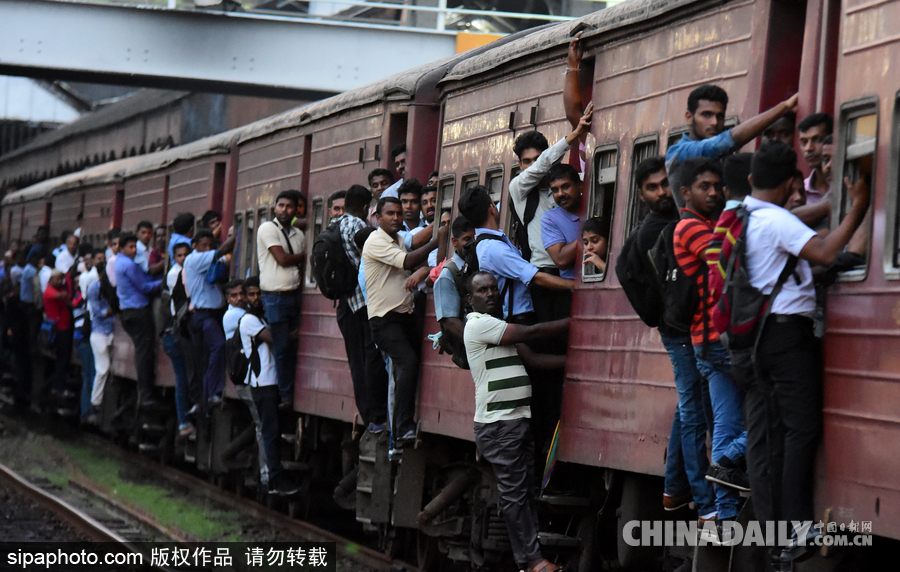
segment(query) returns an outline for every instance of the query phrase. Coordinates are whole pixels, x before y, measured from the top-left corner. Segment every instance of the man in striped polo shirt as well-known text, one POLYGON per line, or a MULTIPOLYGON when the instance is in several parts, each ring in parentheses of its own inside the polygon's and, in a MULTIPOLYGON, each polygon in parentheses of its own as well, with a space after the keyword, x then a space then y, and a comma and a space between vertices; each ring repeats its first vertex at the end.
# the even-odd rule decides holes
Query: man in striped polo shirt
POLYGON ((467 282, 468 300, 474 311, 467 316, 464 338, 470 368, 476 387, 476 407, 474 429, 475 442, 482 457, 491 463, 498 486, 500 511, 506 523, 515 559, 521 569, 536 572, 551 572, 559 568, 543 558, 538 541, 537 486, 534 470, 534 442, 530 426, 532 386, 523 361, 532 369, 560 369, 564 367, 565 356, 531 354, 524 342, 565 335, 568 328, 568 318, 529 326, 510 324, 502 320, 503 302, 497 281, 492 274, 482 271, 472 275, 467 282))
POLYGON ((683 163, 679 176, 682 185, 680 191, 685 203, 681 218, 675 229, 673 243, 675 257, 687 277, 696 277, 701 300, 694 314, 690 329, 698 370, 709 381, 709 395, 713 410, 712 469, 706 478, 715 482, 717 515, 719 521, 736 519, 739 510, 740 498, 738 490, 749 490, 749 484, 740 466, 744 461, 746 446, 746 433, 743 428, 742 403, 741 393, 732 381, 730 356, 719 340, 719 336, 711 321, 711 301, 709 295, 706 251, 714 232, 715 222, 724 205, 720 166, 709 158, 691 158, 683 163), (731 470, 727 480, 714 471, 718 466, 731 470))

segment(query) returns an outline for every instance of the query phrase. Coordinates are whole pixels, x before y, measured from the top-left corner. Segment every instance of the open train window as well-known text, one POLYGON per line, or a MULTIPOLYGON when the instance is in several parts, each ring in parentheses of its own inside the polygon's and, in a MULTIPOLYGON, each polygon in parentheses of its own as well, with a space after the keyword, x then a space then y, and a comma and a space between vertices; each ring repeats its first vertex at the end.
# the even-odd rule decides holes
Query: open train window
POLYGON ((627 194, 628 199, 628 219, 626 225, 626 238, 632 232, 649 212, 646 203, 640 200, 637 189, 637 183, 635 177, 636 167, 646 159, 658 155, 659 151, 658 134, 653 134, 641 137, 635 140, 632 156, 629 183, 627 194))
MULTIPOLYGON (((873 98, 842 105, 838 131, 839 137, 833 179, 833 187, 840 190, 839 198, 833 206, 832 215, 832 229, 836 227, 846 214, 850 206, 850 199, 848 191, 842 182, 846 176, 854 183, 862 177, 868 185, 871 195, 876 194, 873 187, 875 167, 875 155, 877 143, 878 112, 878 100, 873 98)), ((844 256, 848 269, 839 275, 841 280, 865 280, 869 261, 872 220, 870 204, 869 211, 847 245, 844 256)))
POLYGON ((462 190, 477 186, 479 183, 479 172, 475 170, 467 172, 462 175, 462 190))
MULTIPOLYGON (((307 255, 307 260, 312 257, 312 245, 323 229, 323 223, 325 215, 325 210, 324 199, 321 197, 315 197, 312 202, 312 235, 307 237, 306 241, 308 250, 307 255)), ((315 281, 312 272, 312 265, 308 263, 306 265, 307 283, 311 285, 315 285, 315 281)))
POLYGON ((258 274, 257 261, 255 256, 256 252, 256 229, 254 213, 251 209, 246 212, 244 223, 245 227, 244 241, 245 245, 243 254, 244 260, 242 267, 242 271, 246 277, 258 274))
POLYGON ((247 277, 245 270, 246 266, 242 264, 244 257, 244 252, 247 247, 246 242, 244 238, 247 232, 243 224, 243 214, 238 212, 234 214, 233 224, 235 231, 235 247, 233 252, 231 273, 234 277, 243 279, 247 277))
POLYGON ((502 165, 493 166, 488 169, 485 176, 485 186, 488 190, 492 198, 495 202, 501 199, 503 187, 504 174, 502 165))
MULTIPOLYGON (((614 145, 600 146, 594 153, 592 184, 590 188, 588 206, 586 218, 598 217, 601 221, 601 235, 607 239, 607 262, 611 244, 612 215, 614 211, 616 190, 618 153, 618 147, 614 145)), ((589 282, 601 281, 607 276, 605 272, 590 263, 583 263, 582 268, 582 282, 589 282)))
POLYGON ((884 271, 887 279, 900 279, 900 91, 896 93, 892 122, 892 131, 890 165, 888 176, 888 187, 886 211, 887 215, 885 222, 887 226, 885 234, 886 243, 884 250, 884 271))

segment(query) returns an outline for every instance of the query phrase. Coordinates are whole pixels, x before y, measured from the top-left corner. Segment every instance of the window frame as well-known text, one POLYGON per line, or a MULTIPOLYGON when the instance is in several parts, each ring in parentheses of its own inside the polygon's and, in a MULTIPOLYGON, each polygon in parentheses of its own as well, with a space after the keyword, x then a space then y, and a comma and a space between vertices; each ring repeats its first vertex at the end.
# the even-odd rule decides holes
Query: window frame
MULTIPOLYGON (((872 151, 872 164, 871 179, 874 187, 876 181, 878 141, 880 133, 880 112, 879 99, 876 95, 843 103, 840 108, 838 123, 835 134, 840 135, 840 139, 836 141, 833 181, 843 182, 845 176, 848 153, 847 138, 850 134, 848 129, 851 121, 864 116, 875 115, 875 128, 874 147, 872 151)), ((865 267, 838 273, 837 282, 861 282, 867 279, 872 258, 873 236, 873 225, 874 217, 869 218, 869 239, 865 267)), ((832 202, 831 222, 830 226, 832 231, 838 227, 842 218, 843 206, 849 195, 841 183, 839 200, 832 202)), ((875 195, 873 187, 870 191, 870 197, 875 195)), ((870 198, 869 209, 873 208, 873 202, 870 198)), ((861 224, 865 224, 865 216, 861 224)), ((854 160, 860 157, 856 157, 848 160, 854 160)))
MULTIPOLYGON (((512 213, 513 207, 511 195, 508 193, 506 204, 501 203, 501 207, 506 207, 505 209, 501 208, 501 227, 506 235, 515 246, 521 250, 521 245, 519 245, 513 227, 513 222, 512 213)), ((509 183, 507 183, 507 188, 516 177, 523 171, 517 159, 509 168, 509 183)))
POLYGON ((650 143, 655 143, 656 147, 655 154, 648 156, 657 156, 659 153, 659 132, 641 136, 634 139, 632 144, 631 163, 628 188, 626 209, 627 215, 623 240, 629 236, 640 223, 637 219, 637 215, 641 204, 636 185, 635 175, 637 166, 639 162, 636 158, 638 147, 650 143))
MULTIPOLYGON (((441 214, 445 208, 445 203, 449 200, 449 207, 451 215, 451 224, 457 214, 457 210, 455 198, 456 192, 456 176, 454 172, 450 174, 441 176, 438 181, 438 206, 436 216, 439 223, 441 214), (445 195, 449 186, 451 190, 450 196, 446 197, 445 195)), ((450 237, 448 232, 446 253, 452 253, 452 248, 450 245, 450 237)), ((439 229, 439 224, 433 228, 433 238, 437 238, 439 229)))
MULTIPOLYGON (((234 213, 232 222, 235 229, 235 249, 245 248, 244 237, 247 230, 243 225, 243 213, 239 211, 234 213)), ((238 250, 237 255, 232 258, 233 261, 231 271, 231 278, 240 278, 241 274, 244 270, 243 265, 243 258, 245 258, 245 254, 238 250)))
MULTIPOLYGON (((900 89, 894 95, 894 107, 892 113, 889 165, 887 181, 885 233, 885 242, 883 250, 883 268, 885 279, 890 280, 896 280, 900 279, 900 235, 900 89)), ((870 199, 870 209, 873 203, 870 199)))
POLYGON ((620 151, 618 142, 595 146, 589 162, 591 167, 588 197, 585 211, 584 222, 594 216, 591 211, 595 201, 595 195, 601 185, 612 184, 612 197, 610 203, 610 218, 607 233, 607 271, 594 274, 586 274, 586 262, 581 261, 581 283, 603 283, 610 272, 611 256, 613 241, 612 234, 618 189, 618 182, 620 151), (604 154, 610 151, 615 151, 614 167, 610 167, 606 169, 614 169, 614 174, 611 181, 602 181, 598 173, 599 169, 599 163, 604 154))
POLYGON ((309 203, 310 207, 308 215, 311 219, 306 238, 307 262, 305 266, 305 281, 307 286, 313 287, 317 287, 312 274, 312 265, 310 262, 312 255, 312 247, 318 235, 325 230, 326 226, 324 221, 327 214, 325 206, 325 198, 321 196, 315 196, 309 203), (321 214, 317 217, 317 209, 321 208, 321 214))
POLYGON ((460 192, 464 191, 466 188, 470 188, 470 186, 477 186, 480 182, 480 172, 478 168, 470 169, 463 172, 460 179, 460 192), (466 186, 473 181, 474 185, 466 186))

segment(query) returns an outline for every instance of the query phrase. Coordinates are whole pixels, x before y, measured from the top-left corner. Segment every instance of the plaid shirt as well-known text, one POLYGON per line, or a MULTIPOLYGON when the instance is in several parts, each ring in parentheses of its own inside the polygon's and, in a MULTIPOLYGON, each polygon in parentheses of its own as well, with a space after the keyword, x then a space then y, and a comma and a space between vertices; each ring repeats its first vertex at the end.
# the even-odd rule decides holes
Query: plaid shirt
MULTIPOLYGON (((361 261, 361 253, 356 247, 353 239, 356 233, 368 226, 363 220, 355 216, 349 214, 345 214, 333 220, 332 224, 338 221, 344 249, 352 264, 358 269, 361 261)), ((361 289, 358 283, 353 294, 347 298, 348 303, 352 311, 355 312, 367 305, 361 289)))

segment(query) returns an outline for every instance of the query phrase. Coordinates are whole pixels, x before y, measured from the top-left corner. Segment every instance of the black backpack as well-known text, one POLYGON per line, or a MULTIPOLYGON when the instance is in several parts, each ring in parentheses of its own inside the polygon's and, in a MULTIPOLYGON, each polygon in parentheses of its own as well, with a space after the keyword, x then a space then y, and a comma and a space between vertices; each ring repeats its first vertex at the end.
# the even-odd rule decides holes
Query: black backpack
POLYGON ((358 284, 358 269, 350 260, 345 252, 340 231, 340 222, 336 221, 331 224, 315 238, 312 249, 312 271, 317 287, 324 296, 331 300, 337 300, 352 295, 358 284))
MULTIPOLYGON (((661 322, 673 330, 687 334, 701 299, 696 277, 687 276, 678 263, 674 251, 674 230, 679 221, 674 221, 665 227, 649 253, 650 262, 656 273, 662 294, 663 308, 661 322)), ((701 268, 703 275, 704 291, 707 281, 707 271, 701 268)), ((687 211, 686 218, 697 218, 687 211)))
POLYGON ((251 365, 258 376, 261 366, 258 351, 258 342, 254 339, 251 340, 251 356, 247 357, 244 353, 241 338, 240 325, 243 318, 247 316, 246 312, 239 320, 236 328, 231 337, 226 340, 225 350, 226 364, 226 370, 230 378, 235 385, 242 385, 246 383, 251 365))
POLYGON ((511 196, 509 200, 509 207, 511 215, 511 234, 514 238, 521 251, 522 256, 526 261, 530 261, 532 254, 528 239, 527 227, 535 217, 540 198, 539 191, 535 188, 527 195, 525 204, 524 219, 520 219, 517 212, 511 196))
POLYGON ((639 252, 637 243, 641 228, 637 228, 626 240, 618 257, 615 269, 619 282, 631 305, 640 318, 647 326, 656 327, 660 325, 663 300, 662 290, 650 263, 649 252, 639 252))

